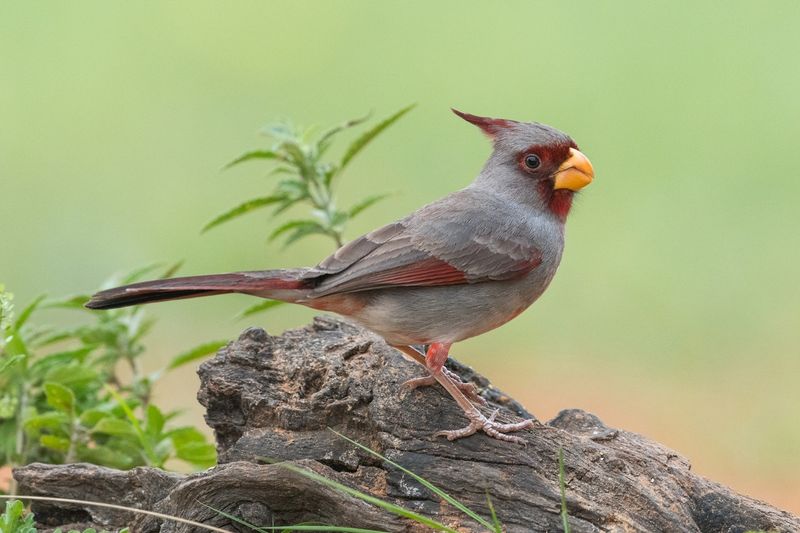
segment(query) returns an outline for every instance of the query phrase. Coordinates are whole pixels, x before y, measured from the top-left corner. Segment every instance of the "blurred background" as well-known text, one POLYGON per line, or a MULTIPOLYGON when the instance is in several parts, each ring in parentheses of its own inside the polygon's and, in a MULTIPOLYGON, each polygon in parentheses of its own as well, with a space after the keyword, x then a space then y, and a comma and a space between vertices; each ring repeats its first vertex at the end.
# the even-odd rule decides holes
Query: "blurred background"
MULTIPOLYGON (((606 423, 649 436, 689 457, 696 471, 777 505, 800 513, 800 209, 800 175, 796 159, 800 134, 800 4, 794 2, 702 4, 539 3, 389 2, 93 2, 49 3, 30 1, 0 5, 0 279, 22 304, 43 292, 56 296, 93 290, 111 274, 159 261, 185 260, 184 274, 313 264, 332 249, 328 240, 314 236, 286 250, 265 240, 275 225, 264 210, 200 235, 200 228, 218 213, 272 188, 268 165, 255 161, 221 173, 220 167, 245 150, 270 145, 255 132, 276 118, 327 126, 372 110, 379 119, 414 101, 419 105, 356 158, 340 179, 338 194, 346 206, 371 193, 397 193, 355 220, 347 230, 350 239, 467 184, 479 170, 490 148, 478 131, 449 113, 450 106, 477 114, 545 122, 570 133, 593 162, 598 178, 581 196, 569 220, 566 254, 552 287, 527 313, 500 329, 456 346, 453 352, 546 421, 563 408, 578 407, 598 414, 606 423)), ((252 301, 239 295, 152 306, 158 320, 147 361, 154 369, 170 356, 205 340, 235 337, 245 326, 260 325, 273 334, 309 322, 313 311, 286 307, 239 322, 232 317, 252 301)), ((163 404, 185 408, 184 420, 203 426, 192 367, 162 383, 157 400, 163 404)), ((55 310, 46 317, 55 323, 65 318, 55 310)), ((340 150, 357 132, 335 144, 340 150)))

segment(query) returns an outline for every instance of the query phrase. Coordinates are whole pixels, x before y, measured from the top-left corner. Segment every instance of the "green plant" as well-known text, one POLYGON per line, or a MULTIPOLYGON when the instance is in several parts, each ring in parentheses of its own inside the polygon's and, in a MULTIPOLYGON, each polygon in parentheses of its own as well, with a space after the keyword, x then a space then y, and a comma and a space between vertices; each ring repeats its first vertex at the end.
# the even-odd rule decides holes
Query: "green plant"
POLYGON ((34 518, 32 514, 26 513, 23 503, 18 500, 8 500, 6 504, 4 513, 0 514, 0 533, 36 533, 36 529, 34 526, 34 518))
MULTIPOLYGON (((169 422, 178 412, 163 413, 152 401, 153 385, 165 372, 211 353, 223 345, 221 341, 206 343, 175 357, 166 368, 144 375, 139 362, 145 350, 143 339, 153 325, 153 320, 138 307, 115 310, 103 313, 90 312, 83 307, 88 294, 49 302, 43 297, 36 298, 15 317, 12 295, 0 288, 0 440, 0 464, 18 465, 36 461, 55 463, 82 461, 119 468, 129 468, 140 465, 163 467, 168 459, 177 458, 197 467, 207 467, 215 462, 215 451, 200 431, 192 427, 168 428, 169 422), (84 318, 77 326, 57 329, 33 325, 31 318, 42 309, 60 309, 79 314, 84 318), (120 372, 125 366, 131 378, 123 379, 120 372)), ((139 270, 119 280, 111 280, 107 285, 132 282, 153 271, 155 267, 139 270)), ((165 276, 174 274, 174 267, 164 272, 165 276)))
MULTIPOLYGON (((127 506, 82 500, 42 496, 33 496, 27 495, 22 498, 28 500, 65 503, 119 510, 137 514, 141 514, 192 526, 193 528, 221 533, 232 533, 227 530, 179 517, 153 511, 127 506)), ((20 522, 24 509, 22 502, 8 496, 0 495, 0 499, 7 498, 6 512, 0 515, 0 533, 36 533, 37 529, 33 528, 34 522, 34 517, 32 513, 26 513, 24 519, 20 522), (23 524, 27 529, 20 529, 19 524, 23 524)), ((84 529, 83 533, 97 533, 94 528, 84 529)), ((131 533, 127 527, 117 531, 117 533, 131 533)), ((66 533, 82 533, 78 530, 70 530, 66 533)), ((52 533, 62 533, 62 529, 58 528, 52 533)), ((99 533, 109 533, 105 529, 99 533)))
POLYGON ((317 234, 332 238, 337 246, 343 245, 343 234, 346 222, 387 195, 368 196, 346 210, 337 208, 333 189, 334 179, 340 175, 354 157, 377 136, 412 109, 413 105, 402 109, 375 125, 352 142, 338 162, 321 161, 337 134, 363 123, 368 117, 350 120, 329 129, 313 139, 314 128, 300 132, 287 123, 277 123, 266 126, 263 131, 275 141, 270 149, 247 152, 228 164, 225 169, 251 160, 267 160, 279 164, 269 173, 285 175, 284 179, 278 182, 270 195, 251 199, 218 216, 204 227, 205 231, 260 208, 274 205, 273 217, 302 202, 311 207, 312 218, 291 220, 274 229, 269 236, 270 241, 287 234, 285 244, 290 244, 306 236, 317 234))
MULTIPOLYGON (((283 236, 285 247, 305 237, 319 235, 330 238, 337 248, 343 245, 346 223, 388 195, 384 194, 368 195, 347 209, 340 209, 337 205, 334 190, 335 181, 356 155, 362 151, 370 142, 414 107, 410 105, 400 110, 378 123, 355 139, 337 161, 322 161, 337 134, 366 122, 368 116, 347 121, 331 128, 314 137, 315 127, 301 131, 287 123, 274 123, 265 127, 262 132, 274 140, 270 148, 247 152, 226 165, 226 169, 248 161, 263 160, 277 165, 267 175, 284 175, 269 195, 252 198, 219 215, 204 226, 202 233, 258 209, 273 207, 273 219, 296 205, 304 205, 311 209, 308 217, 288 220, 274 228, 268 236, 269 242, 283 236)), ((251 305, 241 313, 241 318, 279 306, 282 302, 268 300, 251 305)))

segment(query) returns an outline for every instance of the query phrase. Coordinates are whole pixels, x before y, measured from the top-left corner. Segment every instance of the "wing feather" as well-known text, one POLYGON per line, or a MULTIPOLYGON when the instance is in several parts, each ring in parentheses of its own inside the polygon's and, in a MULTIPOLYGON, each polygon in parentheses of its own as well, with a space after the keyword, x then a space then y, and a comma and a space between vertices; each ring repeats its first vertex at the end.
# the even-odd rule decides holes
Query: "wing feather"
POLYGON ((431 286, 475 283, 513 279, 525 275, 537 267, 542 262, 542 254, 534 244, 530 227, 520 223, 516 213, 502 213, 509 208, 502 204, 487 205, 486 197, 474 198, 474 191, 466 189, 433 204, 428 205, 405 219, 383 227, 345 245, 308 273, 315 278, 313 295, 318 296, 399 286, 431 286), (506 221, 503 227, 497 227, 497 220, 506 221))

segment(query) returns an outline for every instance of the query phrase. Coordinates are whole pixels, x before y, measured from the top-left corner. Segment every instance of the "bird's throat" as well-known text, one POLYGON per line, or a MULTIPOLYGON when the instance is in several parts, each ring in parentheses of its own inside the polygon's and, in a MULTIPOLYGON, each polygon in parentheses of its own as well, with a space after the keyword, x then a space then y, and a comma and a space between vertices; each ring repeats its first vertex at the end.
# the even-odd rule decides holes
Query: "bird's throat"
POLYGON ((565 221, 571 208, 574 195, 574 191, 566 189, 553 189, 550 180, 540 181, 540 188, 539 192, 545 205, 561 222, 565 221))
POLYGON ((574 195, 574 192, 570 190, 554 190, 549 202, 549 208, 562 222, 566 220, 568 214, 571 208, 574 195))

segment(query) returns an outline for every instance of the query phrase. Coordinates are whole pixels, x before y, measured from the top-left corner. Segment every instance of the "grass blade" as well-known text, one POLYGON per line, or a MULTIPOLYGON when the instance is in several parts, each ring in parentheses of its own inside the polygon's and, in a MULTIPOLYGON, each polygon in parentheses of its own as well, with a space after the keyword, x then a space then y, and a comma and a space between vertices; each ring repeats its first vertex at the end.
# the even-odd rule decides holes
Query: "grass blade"
POLYGON ((448 494, 420 476, 387 458, 379 453, 353 440, 331 428, 327 428, 333 433, 362 450, 384 461, 412 477, 424 486, 477 522, 490 530, 495 530, 495 526, 487 521, 476 513, 448 494))
POLYGON ((498 519, 490 496, 487 489, 486 493, 487 503, 490 511, 495 533, 502 533, 502 526, 498 519))
POLYGON ((335 490, 352 496, 388 511, 398 516, 409 519, 421 524, 429 526, 435 530, 444 531, 451 533, 457 533, 456 531, 437 521, 419 514, 404 507, 384 501, 371 495, 362 492, 328 478, 310 470, 300 467, 290 463, 282 462, 284 463, 272 463, 276 465, 313 480, 335 490))
POLYGON ((564 470, 563 449, 559 447, 558 454, 559 480, 561 499, 561 516, 563 529, 564 533, 570 533, 570 529, 566 499, 566 487, 564 470))
POLYGON ((262 207, 286 200, 283 196, 268 196, 266 197, 256 198, 243 203, 220 215, 204 226, 200 233, 203 233, 212 228, 230 220, 241 216, 249 212, 262 207))
POLYGON ((382 121, 356 139, 349 147, 342 158, 339 169, 343 169, 352 159, 356 155, 370 142, 378 135, 412 109, 417 104, 413 104, 400 110, 382 121))

